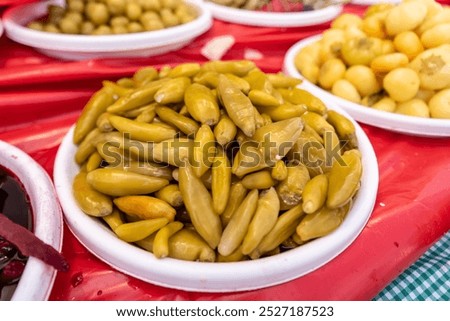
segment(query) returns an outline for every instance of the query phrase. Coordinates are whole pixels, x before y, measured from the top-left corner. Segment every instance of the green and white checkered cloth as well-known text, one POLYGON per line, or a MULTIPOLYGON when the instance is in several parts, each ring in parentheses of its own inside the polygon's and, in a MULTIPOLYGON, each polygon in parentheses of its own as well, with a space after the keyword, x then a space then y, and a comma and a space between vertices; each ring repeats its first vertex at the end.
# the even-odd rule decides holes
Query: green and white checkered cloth
POLYGON ((391 283, 372 300, 380 301, 423 301, 427 300, 436 301, 450 301, 450 232, 449 232, 430 248, 423 256, 391 283))

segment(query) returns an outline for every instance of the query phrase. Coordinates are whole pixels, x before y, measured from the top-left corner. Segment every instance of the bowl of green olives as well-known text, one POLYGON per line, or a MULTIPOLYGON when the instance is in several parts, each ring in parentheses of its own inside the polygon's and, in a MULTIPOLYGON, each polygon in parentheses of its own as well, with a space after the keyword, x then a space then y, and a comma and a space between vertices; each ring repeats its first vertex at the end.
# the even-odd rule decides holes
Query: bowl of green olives
POLYGON ((118 0, 55 0, 47 2, 40 2, 15 6, 6 11, 3 18, 5 30, 8 37, 14 41, 32 47, 48 56, 68 60, 80 60, 98 58, 138 57, 149 57, 180 49, 208 30, 212 24, 212 18, 210 13, 199 0, 136 0, 132 1, 118 0))

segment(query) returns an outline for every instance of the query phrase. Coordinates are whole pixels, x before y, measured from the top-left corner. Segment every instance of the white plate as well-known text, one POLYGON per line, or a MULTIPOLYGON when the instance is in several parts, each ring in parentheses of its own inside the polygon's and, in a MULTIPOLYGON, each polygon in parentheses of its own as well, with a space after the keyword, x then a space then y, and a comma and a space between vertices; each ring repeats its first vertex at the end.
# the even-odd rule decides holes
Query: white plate
MULTIPOLYGON (((7 36, 18 43, 33 47, 37 50, 49 56, 69 60, 79 60, 95 58, 140 57, 146 57, 158 55, 182 48, 191 42, 198 36, 207 31, 212 25, 212 18, 210 12, 205 7, 200 0, 185 0, 197 9, 198 15, 197 19, 185 24, 161 30, 120 35, 93 36, 85 35, 79 35, 57 34, 33 30, 24 26, 29 22, 46 14, 48 2, 40 2, 22 5, 8 9, 4 14, 3 21, 7 36)), ((63 0, 50 2, 62 4, 63 0)))
POLYGON ((450 137, 450 120, 442 119, 424 118, 404 115, 387 112, 374 109, 358 104, 349 101, 342 98, 338 97, 306 80, 299 72, 295 66, 294 60, 296 55, 303 47, 320 39, 322 35, 317 35, 300 41, 295 44, 287 51, 284 61, 284 72, 294 77, 303 78, 303 83, 299 86, 322 98, 336 102, 339 106, 350 114, 354 119, 363 123, 393 131, 411 135, 429 137, 450 137))
POLYGON ((245 25, 267 27, 301 27, 321 24, 330 21, 341 13, 342 9, 341 5, 330 6, 322 9, 310 11, 298 12, 268 12, 249 10, 239 9, 216 4, 207 1, 206 5, 211 11, 214 18, 228 22, 245 25))
MULTIPOLYGON (((352 208, 341 226, 332 233, 292 250, 273 256, 250 261, 227 263, 207 263, 183 261, 170 258, 158 259, 151 253, 122 241, 115 236, 113 232, 98 220, 85 214, 79 209, 72 193, 72 182, 80 167, 73 161, 77 147, 72 142, 73 126, 63 140, 56 157, 54 169, 54 182, 64 213, 67 224, 73 233, 83 245, 97 257, 119 271, 150 283, 176 289, 206 292, 229 292, 256 289, 283 283, 302 276, 324 265, 345 250, 357 237, 364 227, 372 212, 378 189, 378 167, 375 153, 369 140, 361 128, 355 123, 363 164, 363 173, 361 186, 352 208)), ((340 112, 348 116, 343 110, 335 108, 340 112)))
MULTIPOLYGON (((10 170, 19 180, 23 185, 26 192, 30 199, 33 216, 33 230, 35 235, 44 242, 60 251, 62 246, 63 223, 61 209, 51 180, 43 168, 28 155, 19 149, 5 142, 0 141, 0 165, 5 168, 10 170)), ((33 257, 30 257, 27 262, 24 271, 16 288, 8 292, 12 297, 2 297, 2 300, 7 299, 25 301, 35 300, 38 301, 47 300, 51 292, 56 274, 56 270, 52 267, 33 257)))

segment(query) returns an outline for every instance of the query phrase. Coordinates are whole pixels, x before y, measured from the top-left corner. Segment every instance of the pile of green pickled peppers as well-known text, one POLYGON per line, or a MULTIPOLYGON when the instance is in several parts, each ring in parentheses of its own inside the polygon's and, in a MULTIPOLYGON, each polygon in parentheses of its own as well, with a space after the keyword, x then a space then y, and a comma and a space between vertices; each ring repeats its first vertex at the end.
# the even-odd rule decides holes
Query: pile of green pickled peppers
POLYGON ((103 87, 91 97, 75 126, 73 140, 78 146, 75 158, 81 169, 73 180, 73 192, 80 208, 88 215, 100 217, 119 238, 150 251, 158 258, 169 257, 190 261, 227 262, 255 259, 291 249, 331 233, 342 223, 360 186, 362 164, 353 123, 338 112, 327 109, 322 101, 308 92, 297 87, 302 81, 282 74, 265 74, 250 61, 214 61, 202 64, 187 63, 158 70, 152 67, 141 68, 131 78, 122 78, 116 82, 104 81, 103 87))

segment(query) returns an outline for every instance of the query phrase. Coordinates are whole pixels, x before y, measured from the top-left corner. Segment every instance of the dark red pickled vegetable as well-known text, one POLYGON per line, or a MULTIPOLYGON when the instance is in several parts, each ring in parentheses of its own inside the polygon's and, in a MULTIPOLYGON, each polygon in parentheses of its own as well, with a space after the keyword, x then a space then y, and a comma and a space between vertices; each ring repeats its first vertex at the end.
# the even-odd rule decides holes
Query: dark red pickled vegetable
POLYGON ((62 255, 56 250, 35 236, 32 232, 13 222, 4 215, 0 213, 0 236, 7 239, 16 246, 21 253, 26 256, 33 256, 61 271, 68 271, 68 264, 62 255))
POLYGON ((1 270, 0 275, 0 283, 7 285, 12 284, 18 281, 20 278, 25 268, 25 262, 20 260, 12 260, 1 270))
POLYGON ((56 268, 57 270, 64 271, 68 270, 68 264, 59 252, 39 239, 30 231, 32 228, 32 212, 28 197, 20 181, 12 174, 7 170, 0 166, 0 294, 3 287, 9 285, 14 284, 18 282, 25 268, 28 256, 33 256, 56 268))

